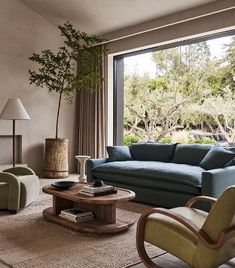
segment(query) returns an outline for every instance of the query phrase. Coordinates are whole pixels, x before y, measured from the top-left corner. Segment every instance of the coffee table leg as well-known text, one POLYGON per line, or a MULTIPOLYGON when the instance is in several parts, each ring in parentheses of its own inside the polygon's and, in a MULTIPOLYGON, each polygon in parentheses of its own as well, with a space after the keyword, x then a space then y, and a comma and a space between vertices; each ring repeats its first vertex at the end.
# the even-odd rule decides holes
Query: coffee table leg
POLYGON ((73 201, 68 200, 53 196, 53 214, 57 215, 60 214, 61 210, 68 209, 68 208, 72 208, 73 206, 73 201))
POLYGON ((110 204, 108 205, 98 205, 94 207, 94 212, 96 216, 97 220, 99 220, 105 223, 114 224, 116 223, 116 204, 110 204))

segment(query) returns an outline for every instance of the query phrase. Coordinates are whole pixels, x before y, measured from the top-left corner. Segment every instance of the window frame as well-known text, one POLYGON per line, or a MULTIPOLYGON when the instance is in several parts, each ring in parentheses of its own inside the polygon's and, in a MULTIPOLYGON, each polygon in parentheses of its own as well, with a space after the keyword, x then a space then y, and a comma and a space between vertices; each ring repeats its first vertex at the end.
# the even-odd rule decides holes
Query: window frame
POLYGON ((182 41, 178 41, 163 45, 156 46, 151 48, 141 49, 137 51, 125 53, 114 56, 113 61, 113 120, 113 145, 123 145, 124 115, 124 58, 143 54, 172 48, 201 42, 219 38, 235 35, 235 30, 230 30, 228 31, 211 34, 182 41))

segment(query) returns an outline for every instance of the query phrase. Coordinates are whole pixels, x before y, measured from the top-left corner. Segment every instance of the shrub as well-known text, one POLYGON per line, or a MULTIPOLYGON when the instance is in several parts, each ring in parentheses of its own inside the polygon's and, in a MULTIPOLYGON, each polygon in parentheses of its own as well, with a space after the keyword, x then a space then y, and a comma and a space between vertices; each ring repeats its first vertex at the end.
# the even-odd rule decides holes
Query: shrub
POLYGON ((214 144, 217 142, 213 139, 209 138, 204 138, 202 139, 190 139, 189 143, 190 143, 193 144, 191 143, 206 144, 214 144))
POLYGON ((128 146, 132 144, 133 143, 140 142, 140 138, 136 136, 132 135, 128 135, 124 137, 124 141, 123 142, 125 146, 128 146))
POLYGON ((163 143, 172 143, 172 137, 170 136, 166 136, 162 138, 161 141, 163 143))

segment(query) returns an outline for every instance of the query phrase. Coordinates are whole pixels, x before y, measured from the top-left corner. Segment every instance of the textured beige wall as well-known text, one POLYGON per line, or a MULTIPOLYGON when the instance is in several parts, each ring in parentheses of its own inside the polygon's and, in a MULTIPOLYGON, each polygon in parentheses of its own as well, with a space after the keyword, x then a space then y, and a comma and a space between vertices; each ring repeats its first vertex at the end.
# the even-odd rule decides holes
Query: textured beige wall
MULTIPOLYGON (((9 98, 14 98, 19 97, 25 106, 31 118, 31 121, 16 121, 16 132, 23 135, 23 163, 27 163, 31 167, 41 174, 43 163, 44 140, 48 137, 54 137, 54 133, 58 96, 55 94, 48 93, 47 89, 37 88, 29 84, 28 68, 33 68, 33 64, 28 59, 32 54, 46 48, 55 49, 61 41, 57 28, 50 24, 39 15, 30 9, 18 0, 0 0, 0 112, 9 98)), ((75 122, 75 101, 71 106, 63 102, 60 121, 60 137, 66 137, 70 140, 69 152, 70 172, 75 170, 74 150, 75 122)), ((0 135, 7 135, 12 133, 12 122, 8 121, 0 120, 0 135)))

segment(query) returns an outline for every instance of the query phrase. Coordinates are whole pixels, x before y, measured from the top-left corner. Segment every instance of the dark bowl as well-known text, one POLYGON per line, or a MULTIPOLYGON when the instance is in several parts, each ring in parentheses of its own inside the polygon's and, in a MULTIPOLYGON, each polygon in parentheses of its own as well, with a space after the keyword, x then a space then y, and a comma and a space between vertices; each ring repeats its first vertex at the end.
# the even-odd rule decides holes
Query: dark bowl
POLYGON ((67 189, 75 185, 77 183, 73 181, 61 181, 59 182, 55 182, 50 185, 52 186, 59 189, 67 189))

